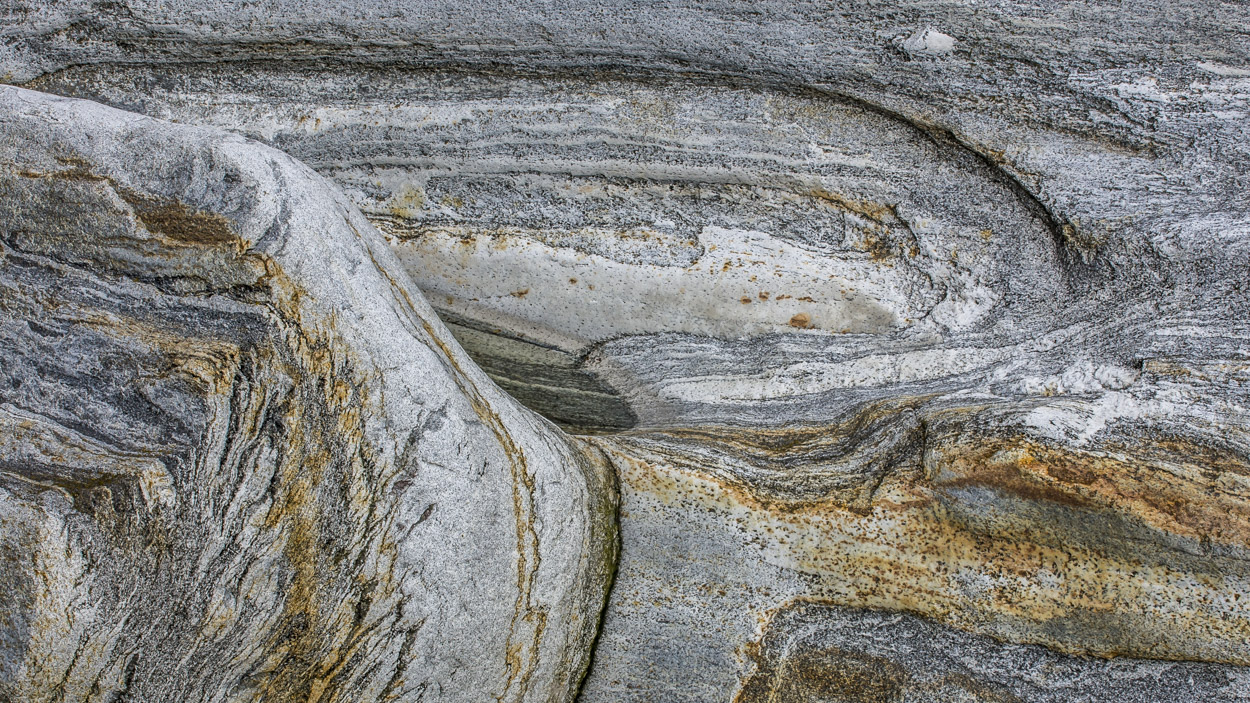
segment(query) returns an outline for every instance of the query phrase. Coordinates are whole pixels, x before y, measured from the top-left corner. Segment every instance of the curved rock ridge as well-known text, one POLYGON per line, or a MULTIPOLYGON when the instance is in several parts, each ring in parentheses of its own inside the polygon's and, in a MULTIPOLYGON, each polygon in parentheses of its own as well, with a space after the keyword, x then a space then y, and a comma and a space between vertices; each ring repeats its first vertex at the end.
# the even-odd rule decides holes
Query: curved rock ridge
POLYGON ((306 167, 280 152, 217 130, 174 125, 99 105, 0 86, 0 338, 5 361, 0 386, 0 583, 5 583, 0 644, 0 699, 18 701, 144 700, 321 701, 443 700, 570 701, 584 673, 615 558, 614 480, 603 458, 516 404, 467 359, 413 287, 377 232, 335 189, 306 167))
POLYGON ((256 70, 226 78, 211 68, 73 69, 33 83, 40 88, 83 95, 179 121, 210 122, 261 138, 297 156, 339 183, 388 235, 407 268, 440 311, 505 328, 526 339, 569 352, 615 337, 666 331, 727 338, 802 330, 879 335, 909 329, 967 329, 999 306, 1017 310, 1064 297, 1057 245, 1043 220, 992 170, 958 145, 939 143, 913 125, 833 95, 671 81, 555 79, 441 72, 256 70))
MULTIPOLYGON (((211 68, 76 69, 34 82, 42 89, 85 96, 183 122, 208 122, 244 132, 287 150, 337 182, 386 234, 408 271, 458 335, 509 390, 571 425, 611 427, 634 421, 635 408, 612 412, 582 405, 612 406, 603 371, 587 375, 586 353, 598 343, 639 334, 680 333, 726 338, 800 332, 894 336, 1002 325, 1007 310, 1016 313, 1009 325, 1021 326, 1031 312, 1068 297, 1061 267, 1062 249, 1042 216, 996 172, 959 145, 939 142, 913 125, 835 96, 710 84, 654 83, 376 70, 342 73, 267 69, 226 77, 211 68), (548 401, 542 392, 555 387, 569 390, 548 401)), ((632 376, 611 385, 636 386, 632 376)), ((644 403, 644 422, 656 419, 644 403)))
MULTIPOLYGON (((828 38, 829 56, 791 74, 771 48, 744 68, 732 52, 692 73, 672 71, 652 48, 635 46, 646 68, 606 57, 602 73, 590 73, 573 57, 534 58, 561 64, 547 73, 526 70, 486 42, 477 50, 511 68, 484 69, 463 53, 454 61, 434 45, 407 48, 399 67, 379 65, 396 55, 383 48, 280 65, 264 58, 305 56, 282 42, 262 51, 242 40, 216 47, 238 60, 228 72, 156 41, 140 61, 96 47, 73 49, 77 65, 41 76, 30 85, 178 120, 219 124, 274 143, 336 180, 388 236, 410 272, 473 355, 515 396, 572 427, 604 429, 700 421, 705 411, 663 389, 686 374, 668 370, 669 351, 682 363, 680 333, 720 338, 778 336, 755 347, 771 369, 795 365, 788 350, 894 347, 921 356, 929 377, 967 375, 966 349, 1039 344, 1096 318, 1100 328, 1180 317, 1202 307, 1229 318, 1236 270, 1246 261, 1245 150, 1246 78, 1225 64, 1185 59, 1127 65, 1164 40, 1133 29, 1119 54, 1083 55, 1080 75, 1065 79, 1063 61, 1092 30, 1027 46, 1028 12, 994 15, 1016 34, 996 34, 996 24, 965 19, 963 42, 975 47, 938 58, 910 54, 879 35, 828 38), (873 55, 873 74, 857 73, 838 57, 873 55), (829 343, 828 331, 850 338, 829 343)), ((1153 353, 1131 337, 1112 359, 1059 358, 1059 364, 1131 365, 1153 353)), ((1216 13, 1204 18, 1213 39, 1187 38, 1192 56, 1216 58, 1224 30, 1216 13)), ((890 385, 892 364, 854 373, 878 386, 890 385)), ((579 23, 557 12, 552 30, 577 35, 579 23)), ((786 17, 791 32, 817 31, 807 19, 786 17)), ((360 20, 359 33, 401 31, 369 21, 360 20)), ((1066 348, 1033 362, 1089 352, 1066 348)))

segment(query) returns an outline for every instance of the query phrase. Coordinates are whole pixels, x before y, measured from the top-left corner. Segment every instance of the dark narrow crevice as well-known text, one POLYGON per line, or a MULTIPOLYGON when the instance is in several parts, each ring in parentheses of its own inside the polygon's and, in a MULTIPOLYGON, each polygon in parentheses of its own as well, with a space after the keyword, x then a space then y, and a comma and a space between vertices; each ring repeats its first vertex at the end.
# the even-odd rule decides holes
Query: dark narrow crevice
POLYGON ((600 434, 620 432, 634 427, 639 420, 619 393, 597 375, 585 369, 580 356, 521 338, 505 329, 495 328, 442 309, 435 310, 466 352, 501 388, 526 406, 573 434, 600 434))

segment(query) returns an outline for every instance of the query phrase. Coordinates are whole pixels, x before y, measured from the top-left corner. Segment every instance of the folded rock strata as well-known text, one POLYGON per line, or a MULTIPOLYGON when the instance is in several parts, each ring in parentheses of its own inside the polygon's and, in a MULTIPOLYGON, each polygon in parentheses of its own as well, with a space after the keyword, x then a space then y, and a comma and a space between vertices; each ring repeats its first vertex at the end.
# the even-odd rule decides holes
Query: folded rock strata
POLYGON ((1096 661, 1060 656, 1040 647, 1013 645, 945 629, 913 616, 875 611, 857 611, 800 600, 781 609, 768 624, 764 638, 749 654, 759 665, 744 683, 737 702, 826 700, 830 691, 840 692, 842 701, 973 701, 989 703, 1016 703, 1027 701, 1113 700, 1117 701, 1200 700, 1236 700, 1246 677, 1203 665, 1166 662, 1144 663, 1119 659, 1096 661))
POLYGON ((9 81, 172 120, 231 129, 289 152, 328 178, 383 232, 395 256, 476 361, 508 392, 570 429, 603 433, 591 440, 621 477, 621 561, 582 700, 1233 700, 1250 695, 1247 530, 1250 470, 1247 407, 1250 240, 1250 14, 1238 3, 899 3, 834 10, 818 3, 670 4, 662 11, 625 0, 585 5, 271 3, 262 9, 136 2, 15 9, 0 52, 9 81))
POLYGON ((140 95, 145 112, 182 121, 209 121, 269 140, 336 180, 389 238, 415 281, 505 388, 574 426, 609 429, 632 425, 640 411, 654 417, 659 410, 621 402, 615 390, 633 385, 583 359, 594 344, 642 334, 677 333, 718 337, 756 336, 805 330, 877 337, 914 330, 966 328, 998 307, 1029 311, 1068 295, 1048 225, 1001 176, 958 145, 937 142, 915 126, 850 101, 818 93, 791 95, 761 88, 491 76, 370 71, 344 76, 329 72, 263 70, 221 80, 208 69, 70 70, 33 85, 128 106, 140 95), (1036 263, 1022 272, 1011 267, 1019 255, 1036 263), (305 83, 321 87, 314 93, 294 90, 305 83))
POLYGON ((282 153, 216 130, 178 126, 88 103, 0 86, 0 219, 3 380, 0 384, 0 530, 4 594, 0 698, 15 701, 142 700, 380 701, 384 700, 569 701, 582 676, 615 560, 613 480, 604 461, 504 395, 468 360, 420 297, 372 226, 319 176, 282 153))

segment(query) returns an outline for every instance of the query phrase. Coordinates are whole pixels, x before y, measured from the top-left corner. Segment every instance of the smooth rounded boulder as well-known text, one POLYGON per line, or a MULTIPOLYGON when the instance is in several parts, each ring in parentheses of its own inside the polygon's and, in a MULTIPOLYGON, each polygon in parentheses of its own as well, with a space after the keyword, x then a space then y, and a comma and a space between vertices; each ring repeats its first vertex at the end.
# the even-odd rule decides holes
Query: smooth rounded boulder
POLYGON ((281 701, 570 701, 585 671, 616 553, 614 486, 605 461, 502 393, 461 351, 409 281, 376 231, 338 191, 308 168, 280 152, 219 130, 178 126, 94 104, 0 85, 0 533, 0 697, 6 700, 281 701))

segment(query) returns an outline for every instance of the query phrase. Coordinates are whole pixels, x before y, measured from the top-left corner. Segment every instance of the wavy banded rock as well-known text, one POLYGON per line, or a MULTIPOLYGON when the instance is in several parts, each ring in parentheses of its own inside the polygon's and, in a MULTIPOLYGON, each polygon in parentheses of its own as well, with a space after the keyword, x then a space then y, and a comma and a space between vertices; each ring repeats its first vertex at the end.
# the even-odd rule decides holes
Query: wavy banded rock
POLYGON ((1250 152, 1250 15, 1237 3, 896 3, 833 8, 817 3, 670 3, 666 9, 622 0, 594 4, 272 3, 261 9, 126 2, 101 10, 83 3, 19 10, 0 53, 13 81, 175 120, 224 126, 283 148, 335 181, 375 224, 467 348, 506 390, 572 428, 630 431, 595 439, 622 477, 622 558, 583 701, 848 698, 852 700, 1236 699, 1248 696, 1246 641, 1247 370, 1250 152), (910 643, 922 637, 945 643, 949 657, 910 643))
POLYGON ((230 127, 289 151, 337 182, 389 237, 399 258, 458 336, 507 390, 575 428, 617 429, 665 418, 664 411, 618 395, 639 384, 636 369, 602 368, 586 356, 601 343, 646 334, 677 333, 727 338, 805 331, 878 336, 963 329, 1012 309, 1011 326, 1026 326, 1029 312, 1070 297, 1053 236, 1035 203, 965 149, 869 107, 818 90, 789 94, 761 86, 687 85, 678 82, 609 80, 370 70, 345 76, 332 72, 266 69, 224 78, 211 68, 70 69, 31 85, 142 109, 160 117, 230 127), (1021 255, 1037 263, 1023 272, 1011 265, 1021 255), (295 85, 322 86, 310 94, 295 85))
POLYGON ((1018 703, 1024 701, 1157 701, 1163 699, 1236 700, 1245 675, 1198 664, 1084 659, 1063 656, 1041 647, 1014 645, 948 630, 911 615, 844 609, 800 600, 779 610, 768 624, 764 638, 750 654, 759 666, 744 683, 736 702, 829 700, 830 691, 840 692, 842 701, 948 701, 990 703, 1018 703))
POLYGON ((616 552, 613 480, 603 460, 503 394, 465 357, 406 278, 372 226, 323 179, 286 155, 217 130, 176 126, 99 105, 0 86, 0 296, 4 363, 0 407, 3 622, 0 697, 12 701, 159 700, 367 701, 374 700, 570 700, 584 672, 616 552))

